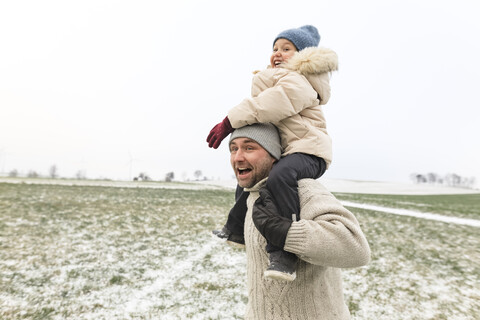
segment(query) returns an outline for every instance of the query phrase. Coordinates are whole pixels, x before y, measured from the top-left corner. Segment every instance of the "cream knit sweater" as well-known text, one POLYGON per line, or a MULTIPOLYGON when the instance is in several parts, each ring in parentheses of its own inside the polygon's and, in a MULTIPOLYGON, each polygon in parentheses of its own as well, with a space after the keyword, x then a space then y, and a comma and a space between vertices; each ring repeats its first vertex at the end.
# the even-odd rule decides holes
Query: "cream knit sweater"
POLYGON ((245 319, 258 320, 315 319, 350 319, 350 313, 344 301, 341 268, 359 267, 368 263, 370 258, 370 248, 357 220, 351 212, 342 206, 338 200, 316 180, 306 179, 299 181, 299 193, 301 209, 301 220, 292 223, 287 236, 284 249, 296 254, 300 259, 297 269, 297 278, 291 283, 263 279, 263 273, 268 265, 268 255, 265 250, 266 241, 254 226, 252 219, 252 208, 259 195, 258 190, 265 183, 265 179, 252 188, 245 190, 251 192, 247 202, 248 209, 245 224, 245 236, 247 260, 247 279, 248 299, 247 310, 245 319))

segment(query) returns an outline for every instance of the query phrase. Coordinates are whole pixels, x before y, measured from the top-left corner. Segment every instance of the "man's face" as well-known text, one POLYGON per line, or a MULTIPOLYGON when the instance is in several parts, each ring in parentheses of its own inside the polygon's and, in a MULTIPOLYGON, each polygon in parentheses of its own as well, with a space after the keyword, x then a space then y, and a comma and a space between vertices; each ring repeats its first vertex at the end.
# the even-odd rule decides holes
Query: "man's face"
POLYGON ((240 138, 233 139, 230 145, 230 151, 231 155, 230 159, 232 167, 235 173, 239 186, 245 188, 250 188, 263 179, 267 177, 272 168, 273 165, 276 160, 262 147, 254 140, 247 138, 240 138))

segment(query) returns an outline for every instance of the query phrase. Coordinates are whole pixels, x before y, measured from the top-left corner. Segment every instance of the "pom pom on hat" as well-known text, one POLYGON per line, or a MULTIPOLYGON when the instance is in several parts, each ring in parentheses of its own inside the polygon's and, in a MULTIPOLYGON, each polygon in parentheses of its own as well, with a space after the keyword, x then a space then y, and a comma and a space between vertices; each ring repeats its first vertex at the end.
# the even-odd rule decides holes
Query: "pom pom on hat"
POLYGON ((282 32, 276 37, 273 43, 274 45, 277 40, 282 38, 290 41, 294 44, 298 51, 300 51, 308 47, 317 47, 320 41, 320 36, 318 32, 317 28, 311 25, 306 25, 299 28, 289 29, 282 32))

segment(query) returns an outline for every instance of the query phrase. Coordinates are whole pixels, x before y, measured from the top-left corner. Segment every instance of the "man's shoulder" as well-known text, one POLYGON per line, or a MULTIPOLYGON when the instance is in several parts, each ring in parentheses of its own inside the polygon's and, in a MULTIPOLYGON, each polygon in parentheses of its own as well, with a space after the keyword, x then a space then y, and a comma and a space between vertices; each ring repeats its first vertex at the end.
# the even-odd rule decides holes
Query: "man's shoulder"
POLYGON ((306 179, 302 179, 298 181, 299 191, 300 192, 314 191, 319 193, 331 195, 331 194, 325 186, 318 180, 308 178, 306 179))
POLYGON ((299 185, 312 186, 316 186, 325 188, 321 182, 317 179, 307 178, 303 178, 305 179, 300 179, 298 182, 299 185))
POLYGON ((320 205, 322 207, 329 206, 341 206, 339 201, 320 181, 313 179, 302 179, 298 181, 298 193, 300 200, 302 210, 308 210, 307 208, 315 208, 316 211, 320 205))

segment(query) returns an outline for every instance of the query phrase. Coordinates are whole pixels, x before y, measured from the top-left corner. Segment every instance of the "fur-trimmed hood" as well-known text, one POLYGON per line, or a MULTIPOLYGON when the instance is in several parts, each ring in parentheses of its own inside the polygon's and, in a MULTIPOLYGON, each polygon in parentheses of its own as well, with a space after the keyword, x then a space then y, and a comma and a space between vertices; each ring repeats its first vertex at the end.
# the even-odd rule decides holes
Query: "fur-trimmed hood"
POLYGON ((338 69, 338 58, 336 53, 332 50, 326 48, 310 47, 295 53, 282 67, 298 72, 304 75, 321 74, 323 73, 337 71, 338 69))
POLYGON ((309 47, 294 54, 285 64, 281 65, 282 68, 300 73, 306 78, 314 89, 319 95, 321 100, 321 104, 325 104, 329 100, 330 94, 330 86, 328 85, 329 73, 338 70, 338 58, 336 53, 332 50, 325 48, 309 47))

